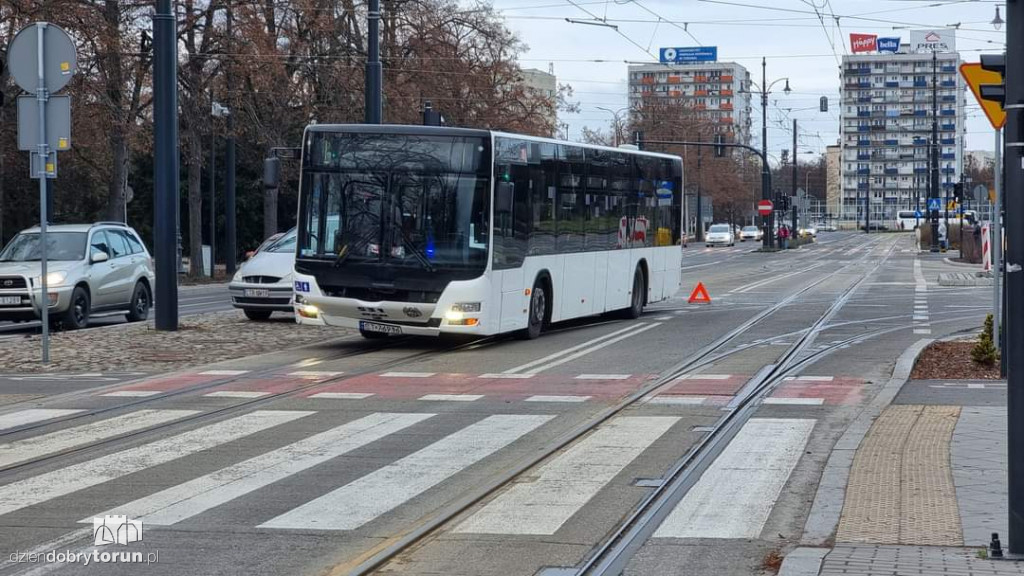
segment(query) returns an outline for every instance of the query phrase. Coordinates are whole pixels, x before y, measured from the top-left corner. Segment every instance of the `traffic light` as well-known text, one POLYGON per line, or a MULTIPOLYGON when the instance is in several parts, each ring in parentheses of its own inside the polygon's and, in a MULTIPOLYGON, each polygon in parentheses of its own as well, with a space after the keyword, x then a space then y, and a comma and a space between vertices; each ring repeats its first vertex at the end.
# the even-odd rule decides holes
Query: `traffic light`
POLYGON ((828 97, 824 96, 822 96, 819 101, 819 106, 820 112, 828 112, 828 97))
POLYGON ((715 145, 714 153, 715 157, 721 157, 725 156, 725 147, 720 145, 724 143, 724 136, 721 134, 715 134, 715 145))
POLYGON ((953 193, 956 204, 961 204, 963 201, 963 189, 964 187, 962 183, 955 183, 953 188, 954 192, 953 193))
POLYGON ((997 84, 982 84, 980 87, 981 98, 998 103, 1000 107, 1004 107, 1006 94, 1005 87, 1005 53, 1001 54, 983 54, 980 56, 981 66, 983 70, 999 73, 1004 82, 997 84))

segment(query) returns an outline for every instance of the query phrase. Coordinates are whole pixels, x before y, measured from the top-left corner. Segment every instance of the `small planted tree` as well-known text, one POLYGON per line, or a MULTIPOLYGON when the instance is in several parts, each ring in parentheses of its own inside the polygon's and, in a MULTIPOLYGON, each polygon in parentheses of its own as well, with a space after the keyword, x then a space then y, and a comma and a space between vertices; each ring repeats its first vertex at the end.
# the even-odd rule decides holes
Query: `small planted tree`
POLYGON ((990 313, 986 318, 983 330, 971 353, 972 360, 977 364, 987 367, 994 366, 998 358, 998 351, 994 345, 993 336, 993 317, 990 313))

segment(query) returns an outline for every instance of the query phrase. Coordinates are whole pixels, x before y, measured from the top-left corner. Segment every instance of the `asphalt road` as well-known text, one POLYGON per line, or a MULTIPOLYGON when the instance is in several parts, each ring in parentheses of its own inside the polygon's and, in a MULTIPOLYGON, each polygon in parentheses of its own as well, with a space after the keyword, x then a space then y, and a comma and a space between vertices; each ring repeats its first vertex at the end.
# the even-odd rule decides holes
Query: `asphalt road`
MULTIPOLYGON (((179 315, 185 315, 198 314, 232 309, 230 298, 226 284, 213 284, 209 285, 185 286, 179 288, 179 315)), ((39 321, 17 323, 0 321, 0 340, 7 335, 27 334, 37 332, 40 326, 39 321)), ((93 316, 88 327, 92 328, 122 323, 126 321, 123 313, 114 313, 93 316)))
MULTIPOLYGON (((684 290, 672 300, 651 306, 638 321, 595 319, 562 325, 532 342, 499 337, 471 343, 401 339, 380 343, 354 339, 223 363, 184 375, 140 382, 105 382, 83 391, 53 395, 0 408, 0 574, 343 574, 439 519, 447 519, 377 571, 383 574, 532 575, 583 563, 724 414, 734 413, 747 385, 779 363, 792 367, 766 395, 751 404, 752 413, 652 534, 628 558, 625 574, 758 574, 765 555, 798 539, 825 461, 835 440, 887 379, 899 354, 913 343, 981 325, 990 289, 941 288, 934 282, 947 263, 912 250, 910 235, 832 233, 805 249, 775 254, 754 253, 754 245, 684 251, 684 290), (101 528, 107 514, 142 521, 142 542, 96 545, 94 526, 101 528), (142 563, 84 564, 84 557, 117 552, 140 552, 142 563), (699 280, 710 291, 712 305, 687 304, 686 297, 699 280), (713 346, 717 356, 692 369, 679 368, 713 346), (627 407, 621 401, 660 383, 668 384, 627 407), (78 562, 47 561, 50 550, 75 554, 78 562), (727 343, 715 342, 745 326, 727 343)), ((0 381, 0 394, 25 393, 26 382, 0 381)))

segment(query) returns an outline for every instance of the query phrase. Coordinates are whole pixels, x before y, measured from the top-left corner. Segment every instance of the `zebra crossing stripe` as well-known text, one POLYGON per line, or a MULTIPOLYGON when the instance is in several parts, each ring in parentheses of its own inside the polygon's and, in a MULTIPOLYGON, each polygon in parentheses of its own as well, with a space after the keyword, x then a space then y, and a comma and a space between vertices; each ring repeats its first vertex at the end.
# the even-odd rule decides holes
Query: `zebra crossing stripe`
MULTIPOLYGON (((387 413, 375 413, 236 464, 96 515, 126 514, 148 524, 171 525, 187 519, 268 485, 337 457, 432 417, 435 414, 387 413)), ((92 516, 79 522, 92 523, 92 516)))
POLYGON ((9 513, 165 463, 218 446, 314 413, 310 411, 267 411, 257 411, 146 444, 32 477, 0 487, 0 515, 9 513))
POLYGON ((777 498, 801 456, 815 423, 814 419, 777 419, 755 418, 748 422, 677 505, 653 535, 658 538, 758 538, 777 498))
POLYGON ((199 413, 195 410, 141 410, 131 413, 79 426, 8 443, 0 444, 0 468, 37 457, 58 452, 100 440, 139 430, 199 413))
POLYGON ((410 455, 260 525, 261 528, 338 530, 356 529, 433 487, 444 480, 506 446, 550 420, 554 416, 542 415, 493 415, 466 427, 410 455))
POLYGON ((73 409, 28 409, 8 414, 0 415, 0 430, 4 430, 73 414, 82 412, 85 410, 73 409))
POLYGON ((552 535, 635 458, 679 421, 678 417, 653 416, 649 417, 625 417, 617 418, 539 469, 536 474, 530 474, 528 482, 515 484, 456 528, 457 533, 515 534, 552 535))

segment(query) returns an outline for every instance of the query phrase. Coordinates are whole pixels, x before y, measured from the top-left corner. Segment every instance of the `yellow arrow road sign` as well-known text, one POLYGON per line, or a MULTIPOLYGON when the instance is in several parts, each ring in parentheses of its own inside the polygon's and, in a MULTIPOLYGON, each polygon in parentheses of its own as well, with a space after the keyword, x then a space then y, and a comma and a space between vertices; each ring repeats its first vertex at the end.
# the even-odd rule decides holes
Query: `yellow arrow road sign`
POLYGON ((1003 84, 1003 79, 999 73, 982 69, 980 63, 962 63, 959 68, 961 73, 991 124, 997 130, 1002 128, 1006 122, 1006 113, 997 102, 981 99, 980 86, 984 84, 1003 84))

